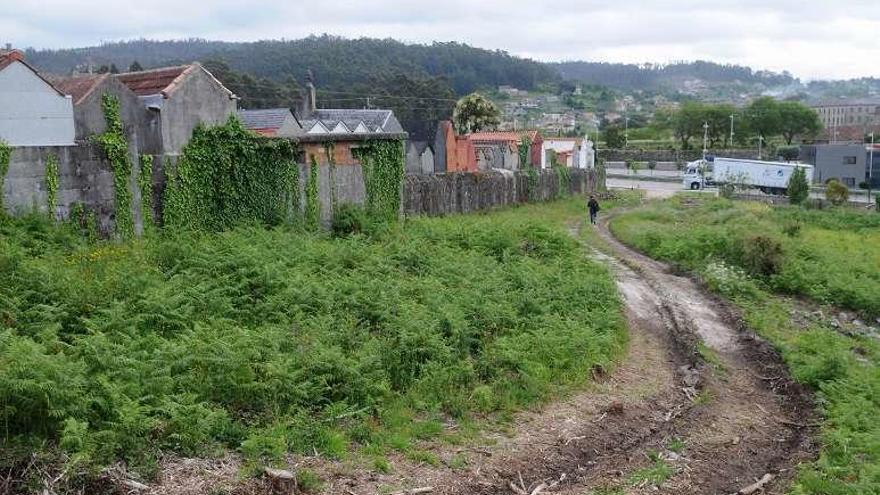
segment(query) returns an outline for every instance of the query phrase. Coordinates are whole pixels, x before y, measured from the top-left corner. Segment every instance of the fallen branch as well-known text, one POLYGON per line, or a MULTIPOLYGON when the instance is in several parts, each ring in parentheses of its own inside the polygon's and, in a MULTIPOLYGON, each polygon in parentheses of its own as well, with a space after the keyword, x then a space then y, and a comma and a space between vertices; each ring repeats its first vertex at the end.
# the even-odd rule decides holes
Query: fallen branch
POLYGON ((542 483, 537 486, 529 495, 537 495, 539 494, 549 486, 547 484, 542 482, 542 483))
POLYGON ((567 440, 565 443, 566 446, 570 444, 571 442, 576 441, 582 440, 588 437, 585 435, 583 436, 579 436, 573 437, 567 440))
POLYGON ((421 494, 430 493, 434 491, 434 487, 428 486, 423 487, 411 489, 393 493, 390 495, 414 495, 421 494))
POLYGON ((753 484, 739 490, 735 495, 751 495, 763 489, 765 485, 769 483, 774 479, 774 475, 767 473, 759 480, 753 484))

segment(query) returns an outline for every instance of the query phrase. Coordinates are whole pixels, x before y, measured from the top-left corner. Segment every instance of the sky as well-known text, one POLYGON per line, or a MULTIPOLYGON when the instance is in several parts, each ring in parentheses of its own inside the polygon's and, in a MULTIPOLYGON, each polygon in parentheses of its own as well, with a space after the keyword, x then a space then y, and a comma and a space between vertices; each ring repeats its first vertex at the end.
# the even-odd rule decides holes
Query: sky
POLYGON ((544 61, 580 60, 635 63, 702 60, 743 65, 780 72, 786 70, 803 79, 844 79, 867 76, 880 77, 880 0, 724 0, 636 1, 554 0, 550 2, 510 0, 327 0, 323 1, 277 0, 0 0, 6 7, 0 19, 0 43, 10 43, 19 48, 57 48, 90 46, 105 42, 139 38, 158 39, 204 38, 213 40, 246 41, 265 39, 293 39, 325 33, 349 37, 389 37, 408 42, 456 41, 544 61))

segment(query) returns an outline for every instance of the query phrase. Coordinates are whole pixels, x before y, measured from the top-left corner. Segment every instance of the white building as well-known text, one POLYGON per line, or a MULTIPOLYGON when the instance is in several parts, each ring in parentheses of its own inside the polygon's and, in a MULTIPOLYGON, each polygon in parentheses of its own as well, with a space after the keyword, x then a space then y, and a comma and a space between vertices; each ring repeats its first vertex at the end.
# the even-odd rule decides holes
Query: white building
POLYGON ((21 52, 13 50, 0 52, 0 138, 13 147, 36 146, 62 146, 74 144, 75 136, 73 105, 72 98, 61 93, 32 67, 25 62, 21 52))
POLYGON ((575 166, 575 154, 579 149, 583 138, 553 137, 546 137, 543 141, 541 159, 541 168, 544 169, 552 167, 550 155, 555 154, 559 164, 570 168, 575 166))

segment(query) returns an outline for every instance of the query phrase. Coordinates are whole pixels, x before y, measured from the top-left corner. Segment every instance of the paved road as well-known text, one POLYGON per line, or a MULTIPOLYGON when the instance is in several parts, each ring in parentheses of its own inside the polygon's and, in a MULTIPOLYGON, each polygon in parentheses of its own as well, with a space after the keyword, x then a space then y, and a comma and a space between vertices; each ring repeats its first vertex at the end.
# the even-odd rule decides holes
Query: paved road
MULTIPOLYGON (((622 190, 628 189, 641 190, 646 192, 646 196, 650 198, 663 198, 670 197, 679 192, 684 191, 680 182, 673 182, 653 181, 642 178, 624 178, 608 177, 606 183, 608 188, 622 190)), ((850 191, 850 201, 865 204, 869 203, 867 195, 863 192, 850 191)), ((756 198, 773 198, 774 196, 766 195, 757 190, 752 190, 751 193, 756 198)), ((818 191, 814 191, 810 193, 810 197, 816 199, 825 199, 824 192, 818 191)), ((701 192, 714 195, 717 194, 717 188, 709 188, 701 192)))

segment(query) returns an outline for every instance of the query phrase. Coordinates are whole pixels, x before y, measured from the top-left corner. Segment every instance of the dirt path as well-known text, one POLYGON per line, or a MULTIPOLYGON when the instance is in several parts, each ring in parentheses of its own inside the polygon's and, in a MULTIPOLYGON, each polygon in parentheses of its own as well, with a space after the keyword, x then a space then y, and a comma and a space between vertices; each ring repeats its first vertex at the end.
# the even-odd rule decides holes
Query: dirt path
MULTIPOLYGON (((808 394, 791 382, 780 360, 771 347, 745 330, 723 302, 713 297, 691 279, 673 274, 667 267, 624 246, 610 235, 606 223, 596 228, 610 255, 587 249, 612 268, 625 303, 631 338, 626 358, 619 367, 582 392, 516 418, 506 434, 489 435, 485 445, 460 447, 430 443, 423 446, 440 460, 441 466, 421 465, 401 456, 392 456, 392 473, 368 472, 359 467, 309 458, 299 465, 315 470, 325 481, 324 494, 370 495, 380 493, 406 493, 407 488, 432 487, 432 494, 627 494, 650 493, 687 494, 732 494, 770 473, 773 477, 763 493, 783 493, 795 465, 813 456, 812 406, 808 394)), ((253 493, 254 486, 238 486, 229 493, 253 493)))

